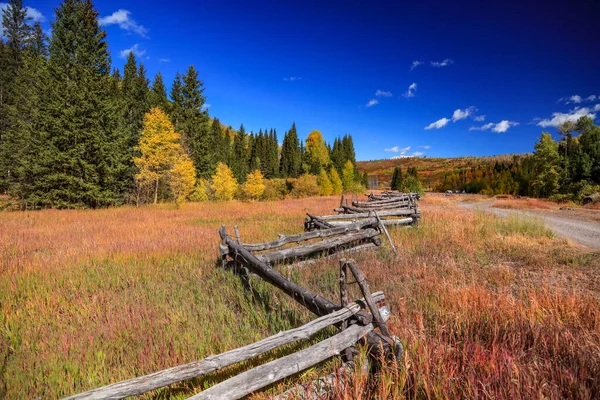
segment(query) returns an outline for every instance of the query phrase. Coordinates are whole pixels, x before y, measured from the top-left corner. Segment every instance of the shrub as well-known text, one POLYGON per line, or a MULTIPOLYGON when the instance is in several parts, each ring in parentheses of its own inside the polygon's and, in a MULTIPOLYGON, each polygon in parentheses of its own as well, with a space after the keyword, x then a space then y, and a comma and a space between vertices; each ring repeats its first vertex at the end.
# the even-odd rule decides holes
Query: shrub
POLYGON ((262 196, 262 200, 281 200, 285 198, 289 192, 286 181, 285 179, 269 179, 264 181, 265 185, 265 189, 262 196))
POLYGON ((292 197, 297 198, 317 196, 320 194, 320 189, 317 183, 317 177, 313 175, 305 174, 296 179, 293 184, 293 188, 291 192, 292 197))

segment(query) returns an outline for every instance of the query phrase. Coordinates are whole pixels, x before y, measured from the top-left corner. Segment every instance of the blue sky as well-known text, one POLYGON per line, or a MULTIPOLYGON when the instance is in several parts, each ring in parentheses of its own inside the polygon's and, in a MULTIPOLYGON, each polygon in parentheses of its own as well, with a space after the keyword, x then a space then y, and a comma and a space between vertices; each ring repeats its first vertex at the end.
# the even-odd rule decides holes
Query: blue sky
MULTIPOLYGON (((108 35, 113 64, 122 69, 127 51, 131 48, 148 69, 151 78, 161 70, 169 87, 175 74, 193 63, 204 81, 210 114, 236 129, 242 122, 247 130, 275 127, 281 139, 294 120, 303 139, 314 129, 320 130, 328 141, 345 134, 353 135, 358 160, 414 155, 431 156, 492 155, 529 152, 542 131, 556 132, 558 123, 586 114, 600 121, 600 31, 598 2, 552 2, 344 1, 107 1, 94 2, 108 35)), ((49 29, 58 1, 25 0, 25 6, 31 7, 30 14, 49 29)))

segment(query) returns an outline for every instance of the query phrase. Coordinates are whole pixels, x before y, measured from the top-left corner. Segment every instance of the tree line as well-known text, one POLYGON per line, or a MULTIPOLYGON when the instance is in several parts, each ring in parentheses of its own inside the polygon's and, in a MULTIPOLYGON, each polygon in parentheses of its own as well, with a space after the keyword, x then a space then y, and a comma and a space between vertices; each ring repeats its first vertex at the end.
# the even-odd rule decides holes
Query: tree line
POLYGON ((561 201, 572 200, 578 201, 587 195, 600 191, 600 129, 591 118, 584 116, 576 122, 568 121, 559 127, 556 141, 549 132, 543 132, 534 146, 534 153, 526 155, 515 155, 509 160, 483 164, 469 169, 457 169, 448 172, 436 190, 440 191, 451 190, 464 190, 468 193, 495 194, 509 194, 550 198, 561 201))
POLYGON ((21 0, 10 0, 2 15, 5 39, 0 40, 0 191, 17 200, 23 209, 101 207, 131 203, 213 198, 218 199, 234 197, 267 198, 289 194, 296 195, 330 194, 364 185, 368 177, 358 174, 352 137, 347 135, 327 145, 319 131, 312 131, 304 143, 299 137, 294 122, 284 136, 280 148, 275 128, 247 133, 243 125, 236 130, 211 117, 205 107, 204 84, 193 64, 183 74, 177 73, 169 92, 159 72, 150 83, 144 65, 130 52, 122 72, 112 68, 105 31, 98 24, 98 13, 90 0, 64 0, 57 9, 50 38, 46 37, 39 23, 30 25, 21 0), (225 167, 235 181, 236 191, 230 196, 219 193, 215 180, 223 177, 225 167), (266 188, 258 196, 257 180, 266 188))

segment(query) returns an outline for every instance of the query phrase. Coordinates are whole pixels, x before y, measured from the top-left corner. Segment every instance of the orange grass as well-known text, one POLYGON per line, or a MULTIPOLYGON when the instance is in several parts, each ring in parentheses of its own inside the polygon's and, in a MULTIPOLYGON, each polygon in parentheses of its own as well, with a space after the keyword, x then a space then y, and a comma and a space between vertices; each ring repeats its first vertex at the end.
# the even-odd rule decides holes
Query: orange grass
POLYGON ((557 209, 560 205, 545 200, 533 198, 524 198, 522 199, 497 199, 492 206, 496 208, 511 209, 542 209, 544 210, 557 209))
MULTIPOLYGON (((245 243, 276 239, 276 234, 301 232, 304 213, 327 214, 340 200, 332 197, 259 203, 220 203, 188 204, 179 210, 167 206, 86 211, 54 211, 0 214, 0 398, 55 398, 193 360, 246 344, 308 321, 313 317, 282 294, 256 279, 252 283, 260 297, 249 296, 237 278, 216 267, 219 224, 238 225, 245 243)), ((391 332, 403 340, 407 353, 399 365, 386 365, 370 383, 362 374, 351 375, 351 385, 330 394, 331 399, 372 398, 597 398, 600 394, 600 284, 598 255, 584 253, 529 221, 515 222, 461 209, 447 200, 425 198, 422 202, 423 219, 418 229, 390 229, 400 255, 393 257, 385 243, 383 251, 358 254, 354 257, 369 280, 372 290, 383 290, 392 309, 391 332)), ((336 260, 320 260, 313 265, 290 271, 280 268, 289 278, 337 302, 339 266, 336 260)), ((147 398, 185 398, 230 375, 254 364, 249 363, 211 376, 153 392, 147 398)), ((324 372, 316 367, 253 397, 265 398, 299 381, 307 381, 324 372)), ((298 347, 294 346, 263 357, 269 359, 298 347)))

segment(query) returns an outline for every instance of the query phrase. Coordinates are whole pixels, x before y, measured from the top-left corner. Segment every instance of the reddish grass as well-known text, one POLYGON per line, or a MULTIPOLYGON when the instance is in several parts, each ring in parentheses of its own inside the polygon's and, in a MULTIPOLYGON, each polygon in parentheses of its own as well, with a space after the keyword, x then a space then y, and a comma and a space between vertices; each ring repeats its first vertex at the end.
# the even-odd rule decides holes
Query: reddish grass
MULTIPOLYGON (((216 267, 219 224, 238 225, 246 243, 274 239, 277 233, 301 232, 304 212, 327 213, 340 202, 338 198, 317 198, 266 203, 223 203, 189 204, 179 210, 167 206, 86 211, 52 211, 0 214, 0 382, 0 398, 55 398, 229 350, 308 321, 313 317, 282 294, 256 279, 253 283, 261 298, 250 297, 236 278, 216 267)), ((599 257, 570 247, 565 240, 554 238, 532 221, 512 222, 460 209, 444 198, 422 200, 423 219, 418 229, 394 229, 390 232, 400 252, 396 258, 387 249, 355 255, 373 290, 383 290, 392 309, 391 332, 403 340, 407 353, 399 366, 386 365, 372 382, 360 373, 351 375, 351 384, 329 396, 335 399, 368 398, 598 398, 600 394, 600 342, 599 257)), ((330 299, 338 299, 337 279, 339 266, 335 260, 321 260, 313 265, 286 272, 293 280, 330 299)), ((252 364, 248 363, 196 381, 189 382, 147 395, 153 398, 184 398, 252 364)), ((253 397, 263 398, 324 373, 316 367, 253 397)), ((262 358, 269 359, 291 350, 285 349, 262 358)))

